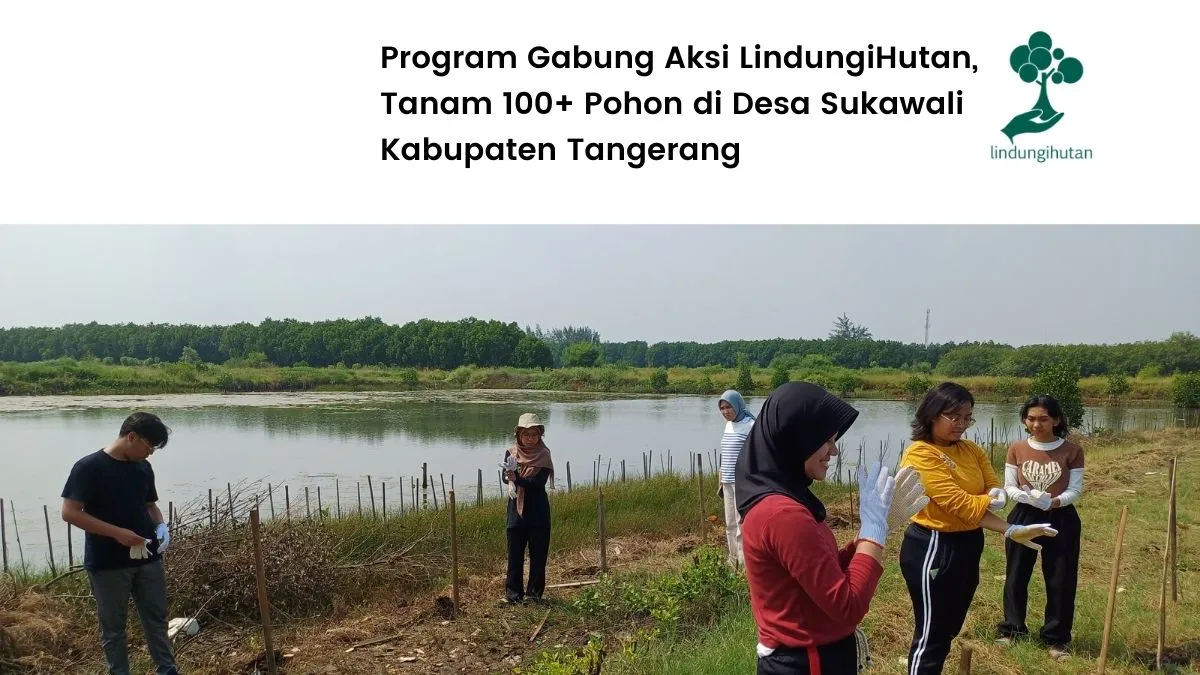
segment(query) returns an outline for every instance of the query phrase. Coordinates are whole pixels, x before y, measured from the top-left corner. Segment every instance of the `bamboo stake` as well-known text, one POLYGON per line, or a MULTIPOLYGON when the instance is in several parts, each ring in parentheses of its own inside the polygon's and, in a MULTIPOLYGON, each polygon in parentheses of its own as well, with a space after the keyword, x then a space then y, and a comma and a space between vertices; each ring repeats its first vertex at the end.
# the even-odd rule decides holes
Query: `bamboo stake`
POLYGON ((308 486, 305 486, 304 489, 306 509, 306 521, 311 523, 311 510, 310 499, 309 494, 310 494, 308 486))
POLYGON ((598 523, 600 546, 600 571, 603 575, 607 570, 606 532, 605 523, 605 502, 603 488, 600 487, 598 497, 598 523))
POLYGON ((372 479, 371 475, 367 475, 369 492, 369 497, 371 505, 372 516, 373 520, 378 518, 374 497, 372 479))
POLYGON ((12 519, 17 550, 22 572, 26 571, 26 567, 23 555, 23 547, 19 532, 19 526, 15 511, 15 506, 10 500, 9 506, 12 519))
POLYGON ((427 463, 422 463, 422 477, 421 481, 422 499, 422 509, 427 511, 429 498, 428 495, 428 470, 427 463))
POLYGON ((0 497, 0 551, 2 551, 2 561, 3 563, 2 570, 5 574, 9 571, 8 554, 8 549, 4 508, 4 499, 0 497))
POLYGON ((273 502, 273 496, 272 487, 269 481, 268 484, 268 494, 270 513, 271 519, 274 520, 275 518, 275 512, 273 502))
POLYGON ((382 520, 386 523, 387 516, 386 491, 386 481, 381 481, 381 506, 382 520))
POLYGON ((1114 554, 1106 614, 1097 672, 1101 675, 1105 672, 1108 656, 1108 651, 1115 608, 1120 568, 1120 561, 1128 511, 1128 506, 1123 506, 1118 528, 1114 554))
POLYGON ((439 478, 441 486, 443 499, 442 500, 443 505, 448 504, 445 482, 444 478, 444 474, 439 473, 439 478))
POLYGON ((572 483, 570 466, 570 462, 567 460, 566 465, 567 487, 568 493, 572 491, 572 483))
POLYGON ((274 656, 272 628, 269 602, 267 592, 259 529, 259 514, 258 509, 256 505, 250 514, 251 527, 255 558, 257 587, 257 593, 262 625, 267 668, 270 675, 276 675, 276 667, 274 656))
POLYGON ((323 514, 323 510, 321 492, 321 488, 318 484, 317 489, 318 513, 318 518, 321 523, 324 519, 323 514))
POLYGON ((356 483, 357 498, 358 508, 358 517, 361 519, 363 515, 363 511, 361 489, 361 481, 357 482, 356 483))
POLYGON ((958 675, 970 675, 972 667, 972 658, 973 648, 969 645, 962 645, 958 670, 958 675))
POLYGON ((477 498, 476 503, 478 504, 482 503, 483 499, 483 491, 482 470, 480 467, 477 471, 477 498))
POLYGON ((211 487, 208 491, 208 507, 209 517, 209 526, 211 527, 215 526, 215 516, 213 496, 211 487))
POLYGON ((235 506, 231 490, 231 484, 227 482, 227 492, 229 500, 228 503, 231 526, 236 527, 235 510, 235 506))
POLYGON ((456 510, 455 493, 453 489, 449 493, 450 530, 452 561, 452 611, 451 618, 457 618, 459 606, 459 579, 458 546, 456 522, 456 510))
MULTIPOLYGON (((74 568, 73 547, 73 539, 72 525, 67 522, 67 535, 68 557, 69 568, 74 568)), ((0 505, 0 515, 2 515, 2 505, 0 505)))
POLYGON ((338 521, 342 519, 342 513, 340 499, 340 489, 338 479, 335 478, 335 496, 337 517, 338 521))
POLYGON ((704 501, 703 482, 702 459, 703 455, 697 454, 697 477, 698 492, 701 521, 702 535, 702 542, 707 542, 708 527, 704 527, 706 513, 705 515, 704 501))
POLYGON ((1177 548, 1178 535, 1177 518, 1177 458, 1173 458, 1171 465, 1168 517, 1169 536, 1168 549, 1170 558, 1172 598, 1177 605, 1180 600, 1181 594, 1178 581, 1177 548))
POLYGON ((43 509, 45 521, 45 526, 47 541, 49 556, 49 562, 52 575, 57 575, 57 570, 54 558, 54 553, 48 514, 48 507, 43 504, 43 509))
POLYGON ((290 499, 289 486, 285 484, 285 504, 286 520, 290 523, 290 499))

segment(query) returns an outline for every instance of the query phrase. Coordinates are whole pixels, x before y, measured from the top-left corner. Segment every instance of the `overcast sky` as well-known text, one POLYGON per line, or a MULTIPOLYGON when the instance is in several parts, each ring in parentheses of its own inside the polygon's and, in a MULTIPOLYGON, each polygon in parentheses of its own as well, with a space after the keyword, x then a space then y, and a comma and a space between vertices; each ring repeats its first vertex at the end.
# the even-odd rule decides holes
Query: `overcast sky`
POLYGON ((926 308, 931 309, 931 341, 994 340, 1012 344, 1157 340, 1184 329, 1200 335, 1200 227, 1092 227, 708 226, 234 227, 0 227, 0 326, 54 326, 75 322, 256 323, 267 317, 307 320, 377 316, 393 324, 424 318, 452 320, 470 316, 544 326, 589 325, 606 340, 698 340, 826 337, 835 317, 844 312, 879 338, 922 342, 926 308))

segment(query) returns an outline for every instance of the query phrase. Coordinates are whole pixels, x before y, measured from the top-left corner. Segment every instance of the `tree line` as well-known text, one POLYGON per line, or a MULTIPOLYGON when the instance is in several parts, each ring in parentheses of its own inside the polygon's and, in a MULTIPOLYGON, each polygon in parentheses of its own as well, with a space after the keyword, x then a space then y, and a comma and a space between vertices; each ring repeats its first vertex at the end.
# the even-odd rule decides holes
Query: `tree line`
POLYGON ((990 342, 948 342, 927 345, 872 338, 870 331, 842 315, 826 338, 743 340, 713 342, 605 342, 591 327, 521 328, 516 323, 468 318, 457 321, 419 320, 396 326, 376 317, 308 322, 289 319, 227 325, 157 324, 70 324, 62 326, 0 329, 0 361, 31 362, 62 358, 97 359, 113 363, 144 363, 186 361, 251 365, 314 366, 351 365, 451 369, 461 366, 545 368, 558 366, 587 367, 609 364, 639 367, 734 367, 742 360, 758 367, 797 367, 829 365, 852 369, 889 368, 938 373, 953 377, 980 375, 1034 377, 1044 365, 1066 360, 1079 366, 1081 375, 1165 375, 1200 371, 1200 338, 1182 331, 1164 340, 1110 345, 1035 345, 1018 347, 990 342))

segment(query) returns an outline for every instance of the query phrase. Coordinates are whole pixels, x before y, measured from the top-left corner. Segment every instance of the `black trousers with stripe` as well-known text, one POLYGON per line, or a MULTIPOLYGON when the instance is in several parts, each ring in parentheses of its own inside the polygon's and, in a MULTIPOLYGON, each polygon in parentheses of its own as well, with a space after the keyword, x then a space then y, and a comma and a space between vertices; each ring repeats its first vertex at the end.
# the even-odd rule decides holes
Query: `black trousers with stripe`
MULTIPOLYGON (((1043 537, 1034 540, 1042 546, 1041 557, 1047 600, 1044 623, 1039 636, 1042 642, 1051 645, 1065 645, 1071 643, 1080 554, 1081 522, 1076 509, 1071 505, 1047 512, 1025 504, 1018 504, 1008 515, 1009 524, 1028 524, 1049 522, 1059 532, 1055 538, 1043 537)), ((1005 543, 1007 566, 1004 593, 1004 621, 998 625, 998 634, 1009 637, 1022 637, 1028 634, 1026 619, 1028 600, 1028 588, 1039 552, 1006 539, 1005 543)))
POLYGON ((929 675, 940 674, 954 638, 960 633, 979 581, 979 566, 984 544, 983 530, 979 529, 963 532, 940 532, 911 523, 905 534, 900 553, 900 563, 914 609, 915 628, 908 659, 908 675, 929 675))

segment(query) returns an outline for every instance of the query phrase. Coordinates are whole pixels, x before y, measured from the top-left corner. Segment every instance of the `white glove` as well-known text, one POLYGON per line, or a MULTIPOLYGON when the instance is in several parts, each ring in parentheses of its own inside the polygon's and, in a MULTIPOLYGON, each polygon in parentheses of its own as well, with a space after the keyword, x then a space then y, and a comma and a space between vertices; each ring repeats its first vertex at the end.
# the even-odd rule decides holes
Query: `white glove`
POLYGON ((989 490, 988 495, 991 499, 989 506, 989 510, 1000 510, 1007 504, 1007 497, 1003 488, 996 487, 989 490))
POLYGON ((150 556, 147 546, 152 542, 148 538, 143 545, 130 548, 130 559, 148 559, 150 556))
POLYGON ((1022 492, 1016 499, 1021 503, 1027 504, 1046 511, 1050 510, 1052 503, 1052 496, 1048 493, 1041 490, 1033 490, 1027 485, 1022 487, 1022 492))
POLYGON ((925 494, 919 473, 907 466, 898 471, 895 477, 895 485, 892 502, 888 512, 887 521, 888 533, 892 532, 907 524, 913 516, 924 508, 931 501, 925 494))
POLYGON ((896 480, 890 476, 887 468, 880 465, 876 472, 870 473, 862 466, 858 467, 858 482, 860 494, 860 514, 861 522, 858 538, 871 541, 881 547, 885 545, 888 532, 888 518, 892 503, 896 480))
POLYGON ((506 457, 504 461, 499 464, 500 468, 505 471, 515 472, 519 470, 519 463, 512 455, 506 457))
POLYGON ((1041 524, 1019 525, 1015 524, 1010 526, 1005 533, 1005 537, 1038 552, 1042 549, 1041 545, 1034 542, 1033 539, 1044 536, 1049 537, 1054 537, 1059 532, 1048 524, 1041 524))
POLYGON ((166 523, 159 523, 156 528, 155 533, 159 542, 157 550, 159 554, 161 554, 166 551, 169 545, 170 541, 169 525, 166 523))

